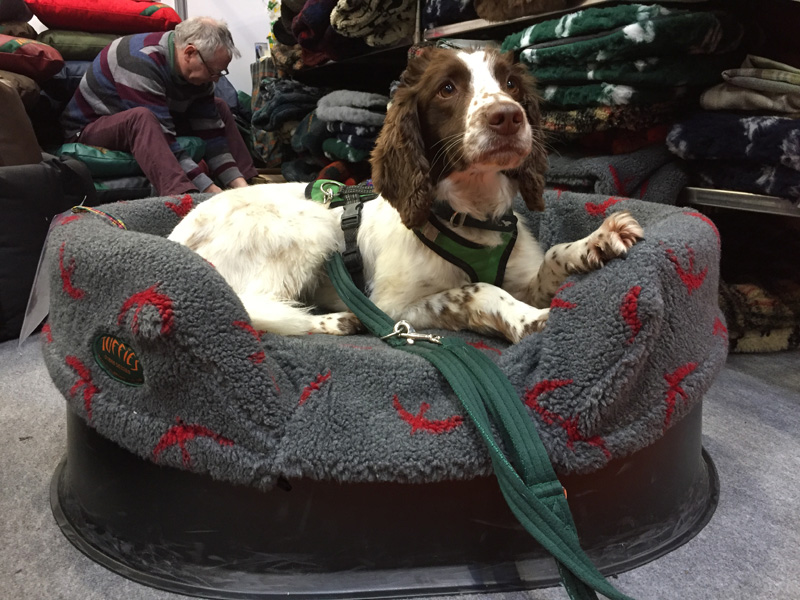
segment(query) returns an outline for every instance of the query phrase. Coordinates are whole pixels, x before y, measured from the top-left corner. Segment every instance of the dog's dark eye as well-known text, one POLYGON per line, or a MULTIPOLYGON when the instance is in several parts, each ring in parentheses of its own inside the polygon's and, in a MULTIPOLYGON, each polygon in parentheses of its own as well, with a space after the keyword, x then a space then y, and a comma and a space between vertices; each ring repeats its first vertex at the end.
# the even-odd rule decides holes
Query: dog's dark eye
POLYGON ((517 80, 513 77, 509 77, 506 83, 506 86, 507 90, 512 92, 518 89, 518 84, 517 80))
POLYGON ((438 92, 440 96, 444 98, 448 98, 455 94, 456 90, 455 85, 451 82, 447 82, 441 86, 438 92))

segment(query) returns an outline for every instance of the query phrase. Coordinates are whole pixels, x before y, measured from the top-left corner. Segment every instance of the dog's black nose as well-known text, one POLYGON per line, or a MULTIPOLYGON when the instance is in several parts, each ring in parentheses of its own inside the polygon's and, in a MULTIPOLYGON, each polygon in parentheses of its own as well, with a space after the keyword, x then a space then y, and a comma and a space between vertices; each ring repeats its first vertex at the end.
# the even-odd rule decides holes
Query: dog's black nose
POLYGON ((491 108, 487 112, 487 121, 490 128, 494 131, 501 135, 513 135, 517 133, 521 127, 524 120, 524 116, 521 108, 517 105, 509 103, 503 103, 491 108))

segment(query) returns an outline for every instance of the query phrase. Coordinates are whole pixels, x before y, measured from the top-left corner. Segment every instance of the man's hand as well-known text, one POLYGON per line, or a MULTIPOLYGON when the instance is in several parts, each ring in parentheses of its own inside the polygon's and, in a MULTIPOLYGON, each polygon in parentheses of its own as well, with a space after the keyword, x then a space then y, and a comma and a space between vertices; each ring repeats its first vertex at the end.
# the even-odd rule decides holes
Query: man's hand
POLYGON ((203 190, 203 193, 218 193, 223 191, 222 189, 215 184, 211 183, 207 188, 203 190))
POLYGON ((247 181, 242 177, 238 177, 233 180, 228 184, 229 188, 233 188, 248 187, 247 181))

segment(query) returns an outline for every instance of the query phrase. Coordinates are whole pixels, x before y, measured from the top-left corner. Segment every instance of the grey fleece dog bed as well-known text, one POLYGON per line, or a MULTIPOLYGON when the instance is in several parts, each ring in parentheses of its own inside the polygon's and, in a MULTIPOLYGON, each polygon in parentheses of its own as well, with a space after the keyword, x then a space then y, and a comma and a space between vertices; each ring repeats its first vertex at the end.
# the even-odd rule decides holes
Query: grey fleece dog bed
MULTIPOLYGON (((254 331, 239 300, 209 262, 165 237, 202 195, 119 202, 98 208, 126 225, 124 231, 103 215, 88 213, 70 215, 54 228, 48 245, 51 309, 43 334, 44 355, 51 376, 72 410, 104 437, 151 461, 212 476, 218 480, 268 489, 281 477, 352 482, 427 482, 470 479, 492 473, 488 452, 441 375, 424 359, 394 350, 369 335, 284 337, 254 331)), ((720 240, 714 224, 698 213, 664 205, 597 195, 547 192, 545 213, 533 214, 518 206, 545 248, 590 234, 611 211, 628 210, 643 224, 646 239, 635 246, 625 260, 615 260, 599 271, 569 278, 554 298, 547 328, 515 345, 465 332, 457 333, 490 357, 505 372, 525 404, 559 473, 587 473, 651 444, 684 417, 701 398, 724 363, 727 349, 726 329, 717 304, 720 240)))

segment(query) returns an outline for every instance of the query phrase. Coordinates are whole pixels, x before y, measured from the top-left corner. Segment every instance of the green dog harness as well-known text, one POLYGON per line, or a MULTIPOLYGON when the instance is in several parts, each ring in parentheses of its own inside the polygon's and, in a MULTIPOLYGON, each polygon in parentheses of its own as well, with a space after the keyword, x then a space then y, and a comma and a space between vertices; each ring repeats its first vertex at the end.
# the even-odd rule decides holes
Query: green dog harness
POLYGON ((435 207, 426 224, 414 231, 421 242, 441 257, 465 271, 473 283, 482 282, 502 286, 507 262, 517 239, 517 217, 510 211, 497 220, 481 221, 463 213, 456 213, 446 206, 441 205, 435 207), (495 246, 482 245, 466 239, 445 225, 443 221, 447 221, 456 227, 464 226, 500 232, 501 242, 495 246))
MULTIPOLYGON (((510 211, 498 219, 481 221, 463 213, 457 213, 445 205, 436 205, 432 211, 427 223, 420 228, 412 230, 422 243, 438 255, 462 269, 469 277, 472 282, 484 282, 502 286, 506 265, 517 238, 517 217, 510 211), (456 227, 469 227, 500 232, 501 242, 495 246, 487 246, 470 241, 446 226, 445 221, 456 227)), ((341 225, 345 235, 345 250, 343 254, 345 265, 360 290, 364 292, 363 263, 356 243, 362 204, 377 197, 370 183, 366 183, 350 186, 331 180, 319 180, 309 184, 305 192, 306 198, 327 205, 332 208, 344 206, 341 225)))

